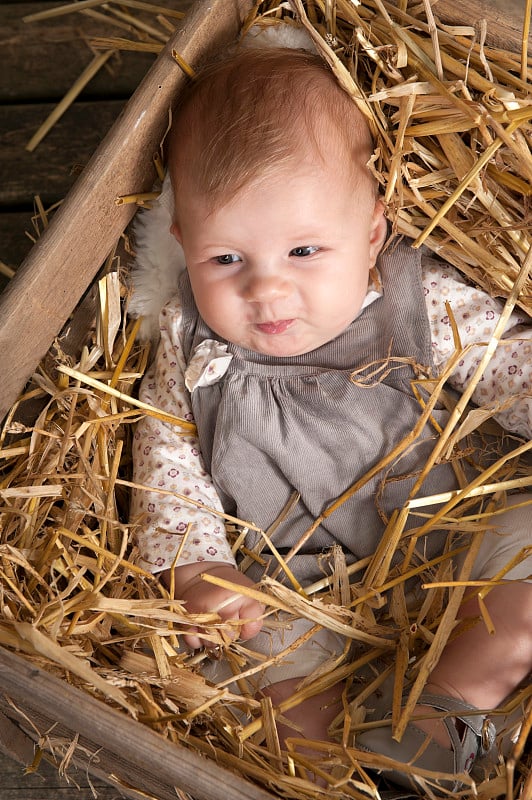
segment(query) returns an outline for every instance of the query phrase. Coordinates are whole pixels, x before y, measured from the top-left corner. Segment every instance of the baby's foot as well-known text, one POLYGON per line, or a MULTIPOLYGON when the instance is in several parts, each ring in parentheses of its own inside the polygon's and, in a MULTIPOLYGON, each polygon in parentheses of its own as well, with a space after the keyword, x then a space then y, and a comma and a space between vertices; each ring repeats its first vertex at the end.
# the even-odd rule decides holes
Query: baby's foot
MULTIPOLYGON (((452 750, 452 744, 448 729, 441 718, 435 718, 435 712, 434 708, 424 705, 416 705, 412 714, 411 723, 424 732, 435 742, 448 750, 452 750)), ((461 721, 455 718, 453 721, 461 739, 465 726, 461 721)))
MULTIPOLYGON (((357 748, 385 756, 399 762, 397 768, 381 770, 392 782, 410 788, 416 788, 417 784, 409 775, 410 770, 415 774, 416 768, 436 773, 446 773, 447 779, 437 779, 437 783, 448 791, 455 792, 463 786, 458 775, 470 772, 477 758, 486 756, 491 749, 495 739, 495 729, 492 723, 477 713, 477 709, 455 698, 432 694, 423 694, 411 721, 408 725, 400 742, 393 739, 390 725, 369 729, 357 735, 355 744, 357 748), (438 717, 438 712, 444 712, 444 716, 438 717), (400 762, 404 765, 404 771, 399 767, 400 762), (413 719, 425 715, 426 719, 413 719)), ((389 720, 389 712, 383 719, 389 720)))
MULTIPOLYGON (((427 734, 437 744, 449 750, 453 750, 453 742, 448 727, 449 722, 453 725, 457 732, 459 741, 463 741, 466 730, 466 726, 462 720, 457 717, 451 718, 447 717, 447 725, 433 706, 420 704, 415 706, 411 720, 412 724, 427 734)), ((464 700, 456 696, 454 692, 450 691, 448 686, 444 687, 429 683, 425 686, 424 693, 446 699, 451 703, 456 699, 458 709, 464 700)))

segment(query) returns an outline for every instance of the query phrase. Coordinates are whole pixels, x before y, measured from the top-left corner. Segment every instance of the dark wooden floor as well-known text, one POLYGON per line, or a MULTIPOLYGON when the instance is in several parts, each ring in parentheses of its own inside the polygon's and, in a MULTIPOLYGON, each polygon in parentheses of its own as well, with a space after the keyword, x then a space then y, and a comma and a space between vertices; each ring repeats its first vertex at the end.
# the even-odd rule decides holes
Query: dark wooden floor
POLYGON ((78 771, 71 771, 68 778, 60 777, 57 768, 45 762, 41 762, 37 771, 30 774, 24 774, 24 766, 0 753, 0 800, 96 800, 117 800, 122 797, 119 792, 111 786, 78 771))
MULTIPOLYGON (((153 61, 154 55, 125 52, 114 58, 93 79, 77 100, 31 154, 25 146, 56 104, 69 89, 94 56, 84 38, 91 36, 111 36, 128 38, 128 32, 121 28, 111 27, 79 13, 38 22, 24 22, 25 17, 36 12, 67 4, 62 0, 35 0, 31 2, 4 0, 0 5, 0 47, 2 66, 0 70, 0 260, 8 269, 16 269, 27 253, 32 243, 26 232, 33 233, 32 218, 37 195, 46 209, 63 198, 153 61)), ((193 0, 157 0, 157 5, 178 9, 186 7, 193 0)), ((0 287, 6 281, 0 274, 0 287)), ((7 271, 0 266, 0 273, 7 271)))

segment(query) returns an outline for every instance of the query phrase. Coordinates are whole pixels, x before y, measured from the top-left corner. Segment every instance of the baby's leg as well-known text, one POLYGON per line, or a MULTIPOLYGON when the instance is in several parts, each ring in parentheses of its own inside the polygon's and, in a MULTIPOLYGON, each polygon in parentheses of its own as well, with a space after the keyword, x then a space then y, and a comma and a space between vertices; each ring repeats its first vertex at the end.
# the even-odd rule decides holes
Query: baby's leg
POLYGON ((283 707, 283 702, 296 695, 303 680, 322 668, 324 662, 331 660, 333 664, 347 649, 345 638, 327 629, 316 629, 312 622, 301 618, 288 621, 285 628, 274 630, 269 638, 265 630, 249 643, 250 649, 254 646, 259 652, 274 654, 287 653, 285 657, 264 669, 260 676, 258 696, 270 696, 274 709, 283 717, 295 725, 278 723, 277 728, 282 748, 289 737, 323 740, 329 740, 328 728, 341 709, 342 685, 336 685, 289 707, 283 707))
MULTIPOLYGON (((532 669, 532 584, 530 580, 532 557, 529 549, 528 557, 516 564, 505 576, 507 583, 496 586, 486 595, 485 602, 496 632, 490 636, 480 615, 477 600, 473 598, 464 604, 458 616, 463 619, 469 618, 461 633, 458 628, 444 650, 426 685, 423 699, 425 703, 414 708, 413 718, 400 742, 393 739, 390 725, 362 731, 356 738, 355 746, 418 767, 449 774, 470 772, 477 758, 484 758, 489 752, 495 733, 493 724, 477 711, 494 709, 513 691, 532 669), (447 709, 450 713, 443 723, 438 713, 447 709), (423 714, 434 718, 418 719, 423 714)), ((488 581, 514 560, 516 556, 531 545, 531 506, 516 507, 532 495, 512 498, 513 507, 491 520, 492 525, 504 536, 490 530, 485 534, 471 576, 472 580, 488 581)), ((413 785, 407 772, 399 769, 386 770, 387 777, 393 782, 409 788, 413 785)), ((446 790, 457 791, 462 784, 458 778, 441 780, 446 790)))
MULTIPOLYGON (((485 602, 496 632, 490 636, 482 619, 447 645, 426 686, 426 691, 432 694, 455 697, 481 709, 496 708, 518 685, 532 669, 532 583, 515 584, 494 588, 486 598, 485 602)), ((448 735, 443 723, 427 719, 416 722, 416 726, 431 733, 440 744, 449 746, 448 735)), ((460 618, 478 617, 478 602, 474 599, 463 605, 460 614, 460 618)), ((420 713, 431 711, 420 706, 415 711, 420 713)))
MULTIPOLYGON (((491 635, 479 615, 478 601, 474 598, 464 604, 459 614, 460 619, 477 618, 477 623, 448 643, 426 686, 427 692, 458 698, 481 709, 496 708, 532 670, 532 582, 514 582, 494 587, 487 595, 485 603, 496 631, 491 635)), ((499 517, 493 517, 493 525, 505 535, 487 534, 477 560, 474 577, 480 579, 495 575, 520 548, 532 545, 532 507, 528 505, 520 508, 512 508, 499 517)), ((441 744, 449 744, 448 734, 443 725, 430 720, 416 723, 422 729, 429 730, 441 744)), ((510 580, 527 579, 532 572, 532 558, 528 557, 507 575, 510 580)), ((515 496, 514 502, 525 499, 524 496, 515 496)))
MULTIPOLYGON (((303 737, 309 739, 325 741, 329 740, 328 728, 341 710, 341 703, 342 685, 335 685, 321 693, 305 700, 299 704, 283 712, 282 716, 294 724, 295 728, 281 722, 276 725, 282 748, 285 744, 288 737, 303 737)), ((277 707, 297 692, 297 687, 301 682, 301 678, 290 678, 271 685, 262 690, 262 694, 271 697, 273 706, 277 707)))
MULTIPOLYGON (((282 712, 282 717, 295 725, 293 726, 278 721, 276 726, 281 748, 288 749, 286 740, 293 737, 311 740, 326 741, 330 740, 328 729, 342 708, 341 700, 343 688, 343 684, 337 684, 316 695, 310 697, 298 704, 282 712)), ((274 708, 282 707, 283 702, 297 693, 298 686, 301 682, 301 678, 289 678, 261 689, 261 695, 270 697, 274 708)), ((303 756, 308 756, 310 761, 316 758, 316 751, 299 743, 294 749, 303 756)), ((307 778, 320 786, 327 787, 327 782, 309 768, 307 778)))
MULTIPOLYGON (((336 662, 350 647, 344 637, 325 628, 319 629, 310 621, 302 618, 292 619, 280 613, 275 626, 269 626, 267 619, 260 634, 245 642, 244 646, 250 655, 249 666, 254 666, 253 653, 261 654, 260 661, 265 666, 248 680, 258 699, 268 695, 277 714, 294 723, 294 727, 280 723, 278 729, 281 747, 289 737, 328 740, 328 728, 341 709, 341 697, 343 686, 335 686, 290 708, 278 708, 284 701, 295 695, 302 681, 331 660, 331 670, 336 662)), ((227 661, 208 661, 202 668, 202 674, 214 683, 223 682, 226 686, 232 673, 227 661)), ((238 685, 230 683, 231 691, 239 692, 238 685)))

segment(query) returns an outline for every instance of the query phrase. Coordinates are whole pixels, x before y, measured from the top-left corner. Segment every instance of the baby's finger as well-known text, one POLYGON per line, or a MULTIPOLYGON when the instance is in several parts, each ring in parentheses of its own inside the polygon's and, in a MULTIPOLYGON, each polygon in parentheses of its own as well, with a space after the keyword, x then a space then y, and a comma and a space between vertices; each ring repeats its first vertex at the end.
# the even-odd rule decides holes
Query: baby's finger
POLYGON ((203 641, 197 634, 189 633, 183 635, 183 640, 186 646, 193 651, 201 649, 203 646, 203 641))
MULTIPOLYGON (((210 634, 206 631, 196 628, 192 628, 188 633, 183 635, 183 640, 188 647, 192 650, 207 649, 214 649, 220 645, 220 636, 214 632, 210 634)), ((226 638, 235 638, 233 635, 226 638)))
POLYGON ((257 635, 263 626, 262 614, 263 614, 266 608, 262 605, 254 601, 241 609, 240 615, 243 622, 240 628, 239 638, 243 640, 247 640, 257 635))
POLYGON ((258 619, 256 620, 252 620, 244 623, 241 627, 239 635, 239 639, 245 641, 250 639, 257 635, 260 631, 263 625, 262 620, 258 619))

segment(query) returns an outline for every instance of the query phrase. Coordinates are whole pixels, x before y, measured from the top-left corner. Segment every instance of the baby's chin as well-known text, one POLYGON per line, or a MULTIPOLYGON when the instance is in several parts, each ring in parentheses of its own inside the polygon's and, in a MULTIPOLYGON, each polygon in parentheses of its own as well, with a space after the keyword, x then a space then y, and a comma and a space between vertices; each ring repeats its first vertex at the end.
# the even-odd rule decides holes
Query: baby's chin
POLYGON ((264 341, 253 341, 239 345, 243 348, 261 355, 276 358, 292 358, 302 356, 315 350, 330 341, 329 339, 322 341, 304 342, 290 341, 287 337, 277 336, 273 336, 264 341))
POLYGON ((351 323, 347 322, 345 325, 339 326, 333 330, 321 331, 321 335, 317 335, 315 330, 310 334, 306 332, 298 336, 296 331, 290 336, 288 332, 280 336, 262 337, 256 342, 256 346, 247 348, 268 356, 292 358, 304 355, 318 350, 333 341, 344 333, 351 323))
POLYGON ((315 330, 308 331, 308 326, 301 325, 300 321, 295 319, 295 325, 275 330, 275 324, 272 324, 270 331, 260 330, 255 329, 243 331, 241 337, 223 338, 230 343, 245 350, 269 357, 278 358, 292 358, 304 355, 317 350, 337 338, 350 324, 335 326, 334 329, 323 330, 319 332, 315 330))

